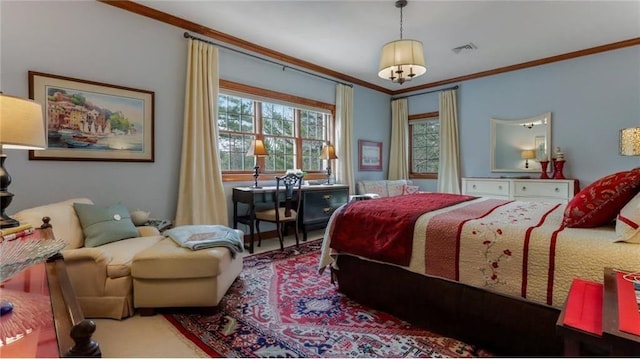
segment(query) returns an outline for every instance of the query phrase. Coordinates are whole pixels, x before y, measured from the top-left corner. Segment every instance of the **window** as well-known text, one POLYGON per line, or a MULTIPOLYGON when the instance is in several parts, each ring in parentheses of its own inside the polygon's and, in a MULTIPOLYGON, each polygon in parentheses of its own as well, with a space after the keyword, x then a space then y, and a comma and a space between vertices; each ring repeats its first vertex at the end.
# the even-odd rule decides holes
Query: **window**
POLYGON ((432 112, 409 116, 410 160, 410 178, 437 178, 439 159, 439 112, 432 112))
POLYGON ((219 136, 218 147, 220 152, 223 180, 247 180, 253 169, 256 159, 262 173, 282 173, 289 169, 297 168, 307 172, 310 179, 323 177, 323 165, 320 155, 322 147, 333 139, 333 114, 336 106, 288 95, 221 80, 218 100, 218 118, 219 136), (262 158, 247 157, 246 153, 253 139, 263 139, 269 156, 262 158))

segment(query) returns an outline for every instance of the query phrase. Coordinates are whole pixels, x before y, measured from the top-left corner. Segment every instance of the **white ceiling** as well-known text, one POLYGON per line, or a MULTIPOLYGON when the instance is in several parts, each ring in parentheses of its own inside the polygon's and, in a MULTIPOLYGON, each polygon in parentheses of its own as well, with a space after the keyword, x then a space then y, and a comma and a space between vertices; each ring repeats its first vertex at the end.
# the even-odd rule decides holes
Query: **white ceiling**
POLYGON ((336 1, 291 0, 287 1, 169 1, 145 0, 136 2, 250 42, 391 90, 411 87, 606 44, 640 37, 640 1, 440 1, 410 0, 404 11, 403 37, 421 40, 424 45, 428 73, 402 85, 394 84, 377 77, 380 49, 385 43, 398 39, 400 30, 400 11, 393 0, 366 1, 362 0, 336 1), (478 50, 455 53, 451 49, 471 42, 477 46, 478 50))

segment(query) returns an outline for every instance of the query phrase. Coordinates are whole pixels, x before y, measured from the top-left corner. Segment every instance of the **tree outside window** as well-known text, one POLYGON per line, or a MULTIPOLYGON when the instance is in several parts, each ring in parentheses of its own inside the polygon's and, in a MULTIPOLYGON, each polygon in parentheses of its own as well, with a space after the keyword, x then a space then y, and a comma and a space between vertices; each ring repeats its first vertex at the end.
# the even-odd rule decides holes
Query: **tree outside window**
POLYGON ((438 112, 427 113, 410 116, 409 121, 410 153, 410 172, 409 177, 417 179, 432 178, 437 178, 439 162, 439 129, 440 125, 438 112))

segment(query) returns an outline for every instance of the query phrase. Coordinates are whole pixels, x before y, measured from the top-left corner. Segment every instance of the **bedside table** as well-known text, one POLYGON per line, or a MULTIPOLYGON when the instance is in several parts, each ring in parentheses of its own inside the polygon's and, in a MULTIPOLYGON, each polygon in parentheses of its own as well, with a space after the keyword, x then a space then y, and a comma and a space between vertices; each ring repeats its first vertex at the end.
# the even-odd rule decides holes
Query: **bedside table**
POLYGON ((640 336, 633 335, 619 330, 618 313, 618 294, 616 272, 610 268, 604 268, 604 284, 602 288, 602 297, 597 299, 603 304, 597 309, 597 313, 585 313, 584 317, 592 315, 601 315, 602 319, 601 326, 602 336, 564 324, 568 300, 565 304, 556 323, 556 331, 564 339, 564 356, 580 356, 586 354, 592 355, 625 356, 640 356, 640 336))

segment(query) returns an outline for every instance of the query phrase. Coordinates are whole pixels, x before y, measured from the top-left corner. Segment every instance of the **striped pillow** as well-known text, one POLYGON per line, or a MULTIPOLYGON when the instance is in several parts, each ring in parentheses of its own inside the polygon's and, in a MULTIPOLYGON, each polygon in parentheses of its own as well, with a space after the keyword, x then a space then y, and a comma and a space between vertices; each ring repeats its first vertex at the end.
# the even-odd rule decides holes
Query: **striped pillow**
POLYGON ((616 226, 617 242, 621 241, 640 244, 640 193, 637 193, 622 209, 618 215, 616 221, 616 226))

